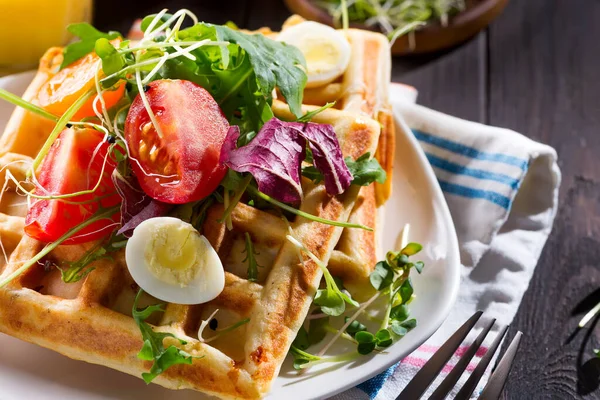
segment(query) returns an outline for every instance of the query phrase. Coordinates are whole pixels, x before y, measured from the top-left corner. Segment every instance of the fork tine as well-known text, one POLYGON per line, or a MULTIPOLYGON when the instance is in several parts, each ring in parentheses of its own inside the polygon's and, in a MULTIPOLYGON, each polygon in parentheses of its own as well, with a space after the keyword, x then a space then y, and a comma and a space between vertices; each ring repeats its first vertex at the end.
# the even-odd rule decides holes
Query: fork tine
POLYGON ((480 400, 498 400, 505 384, 518 348, 520 343, 522 332, 518 331, 512 341, 502 358, 499 362, 496 369, 492 374, 490 379, 479 397, 480 400))
POLYGON ((492 344, 475 369, 471 374, 467 381, 456 395, 455 400, 468 400, 475 389, 478 383, 483 375, 493 356, 500 344, 507 331, 508 326, 504 326, 498 334, 492 344))
POLYGON ((482 315, 482 311, 478 311, 464 323, 438 350, 413 378, 395 400, 414 400, 420 398, 435 379, 444 366, 454 353, 482 315))
POLYGON ((479 348, 487 335, 493 326, 496 320, 492 319, 491 321, 482 331, 468 349, 462 356, 451 371, 436 389, 429 399, 430 400, 443 400, 449 393, 456 384, 460 377, 479 348))

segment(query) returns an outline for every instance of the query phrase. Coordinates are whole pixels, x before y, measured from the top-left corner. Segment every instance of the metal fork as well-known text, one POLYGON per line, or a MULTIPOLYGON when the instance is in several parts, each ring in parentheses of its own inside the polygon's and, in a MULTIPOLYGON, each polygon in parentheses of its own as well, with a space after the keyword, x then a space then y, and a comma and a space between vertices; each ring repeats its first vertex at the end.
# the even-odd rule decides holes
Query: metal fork
MULTIPOLYGON (((461 326, 439 349, 414 377, 395 400, 417 400, 422 396, 473 328, 483 313, 479 310, 461 326)), ((494 324, 496 319, 492 319, 482 331, 459 360, 450 372, 429 398, 429 400, 438 400, 445 399, 454 387, 494 324)), ((494 400, 499 399, 510 370, 523 333, 518 331, 480 395, 479 400, 494 400)), ((470 398, 506 333, 508 326, 504 326, 500 331, 487 351, 471 374, 466 382, 456 395, 454 400, 466 400, 470 398)))

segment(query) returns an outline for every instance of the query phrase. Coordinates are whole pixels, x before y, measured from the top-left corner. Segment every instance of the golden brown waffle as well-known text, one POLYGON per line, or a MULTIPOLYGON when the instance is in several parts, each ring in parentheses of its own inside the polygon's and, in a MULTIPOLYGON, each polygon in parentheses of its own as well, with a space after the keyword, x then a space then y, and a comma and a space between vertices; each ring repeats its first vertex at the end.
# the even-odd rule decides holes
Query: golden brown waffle
MULTIPOLYGON (((216 222, 223 210, 215 205, 208 214, 202 231, 218 252, 226 270, 226 288, 216 299, 206 304, 191 306, 168 304, 165 313, 150 321, 157 331, 170 332, 187 342, 183 349, 197 357, 191 365, 175 365, 159 376, 154 382, 173 389, 191 388, 224 398, 254 399, 264 396, 277 375, 291 343, 304 320, 322 276, 320 268, 309 258, 300 263, 297 250, 285 237, 288 232, 288 225, 281 217, 240 203, 232 214, 233 231, 216 222), (216 308, 220 309, 216 317, 222 327, 249 317, 251 321, 222 338, 206 343, 199 341, 197 334, 201 321, 208 318, 216 308), (246 232, 250 234, 258 252, 259 274, 257 283, 246 280, 242 238, 246 232)), ((142 345, 140 331, 130 315, 137 287, 128 273, 123 254, 117 253, 113 260, 95 261, 95 270, 79 283, 64 284, 53 265, 79 259, 92 244, 58 247, 39 263, 0 290, 0 331, 54 350, 72 358, 103 365, 137 376, 149 370, 151 363, 138 360, 136 356, 142 345)), ((321 260, 328 263, 336 275, 365 277, 364 264, 357 267, 351 263, 374 257, 374 235, 357 230, 348 230, 298 218, 289 222, 293 235, 321 260)), ((332 124, 338 136, 344 156, 358 157, 367 152, 376 152, 381 124, 370 117, 378 108, 377 102, 359 102, 360 108, 352 106, 356 94, 349 90, 342 103, 343 110, 329 109, 317 115, 312 121, 332 124)), ((322 186, 303 180, 304 199, 299 209, 324 218, 341 221, 350 219, 369 225, 376 223, 375 187, 353 187, 337 197, 329 197, 322 186)), ((0 202, 0 238, 9 262, 0 266, 0 277, 7 276, 40 251, 45 244, 23 235, 24 198, 16 195, 9 185, 0 202)), ((18 109, 13 116, 0 143, 0 166, 10 170, 18 178, 23 176, 27 165, 13 161, 28 160, 38 152, 52 125, 18 109)), ((34 98, 39 86, 50 76, 60 52, 52 48, 43 59, 39 72, 26 93, 28 100, 34 98)), ((357 57, 357 46, 363 39, 378 36, 374 33, 352 31, 353 61, 369 64, 373 61, 369 56, 357 57)), ((292 118, 285 103, 275 101, 273 107, 276 116, 285 119, 292 118)), ((367 86, 377 83, 370 79, 363 84, 368 88, 360 95, 365 99, 377 91, 367 86)), ((139 306, 159 303, 147 295, 139 306)), ((205 339, 210 340, 211 329, 206 329, 205 339)), ((304 105, 304 112, 315 108, 304 105)), ((386 51, 383 62, 390 58, 386 51)))

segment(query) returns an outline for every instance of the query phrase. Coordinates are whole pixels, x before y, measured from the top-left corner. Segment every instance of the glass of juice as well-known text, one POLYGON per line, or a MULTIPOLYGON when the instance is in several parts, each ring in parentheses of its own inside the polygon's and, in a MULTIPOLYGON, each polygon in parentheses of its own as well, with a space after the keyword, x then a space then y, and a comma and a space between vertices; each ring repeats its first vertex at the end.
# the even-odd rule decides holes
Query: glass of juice
POLYGON ((4 75, 35 68, 40 58, 48 48, 55 46, 63 46, 72 38, 65 28, 70 24, 77 22, 91 22, 93 0, 0 0, 0 75, 4 75))

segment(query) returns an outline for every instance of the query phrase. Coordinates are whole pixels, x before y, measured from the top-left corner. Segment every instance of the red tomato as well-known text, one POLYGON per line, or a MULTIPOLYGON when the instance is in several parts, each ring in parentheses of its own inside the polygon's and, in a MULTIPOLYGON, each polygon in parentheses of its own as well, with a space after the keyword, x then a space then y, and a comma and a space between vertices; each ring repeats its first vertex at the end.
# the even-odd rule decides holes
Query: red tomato
POLYGON ((125 135, 131 159, 130 163, 143 190, 154 199, 167 203, 178 204, 199 200, 207 196, 215 190, 226 173, 226 167, 219 162, 219 156, 229 125, 218 105, 206 90, 192 82, 181 80, 158 80, 149 84, 145 94, 164 137, 159 137, 139 94, 130 107, 125 126, 125 135))
MULTIPOLYGON (((117 205, 122 201, 111 180, 111 175, 116 166, 115 160, 108 156, 102 177, 100 175, 109 146, 103 133, 92 129, 78 129, 68 128, 62 132, 51 148, 38 169, 36 176, 39 183, 45 190, 35 189, 37 195, 57 195, 74 193, 94 188, 100 177, 101 183, 94 193, 67 198, 70 203, 57 199, 48 200, 32 198, 32 202, 27 214, 24 228, 26 235, 43 242, 54 242, 71 229, 90 218, 98 209, 100 205, 110 207, 117 205), (87 202, 83 204, 73 204, 73 202, 87 202)), ((83 243, 105 237, 117 227, 113 224, 121 219, 118 211, 112 218, 97 221, 80 231, 63 243, 68 244, 83 243)))
MULTIPOLYGON (((101 61, 94 51, 64 68, 47 81, 40 89, 38 95, 38 99, 39 105, 48 111, 56 115, 61 115, 80 97, 95 86, 95 78, 96 64, 101 61)), ((108 90, 103 93, 103 97, 107 108, 110 108, 123 98, 125 89, 125 82, 121 81, 117 86, 115 90, 108 90)), ((91 117, 96 115, 93 108, 95 96, 93 96, 80 108, 74 116, 73 120, 79 120, 86 117, 91 117)), ((116 39, 110 42, 116 46, 120 43, 120 39, 116 39)), ((103 74, 99 75, 102 79, 103 74)))

